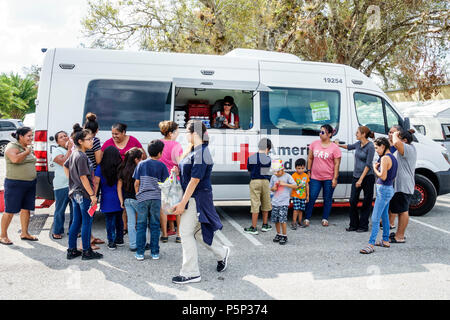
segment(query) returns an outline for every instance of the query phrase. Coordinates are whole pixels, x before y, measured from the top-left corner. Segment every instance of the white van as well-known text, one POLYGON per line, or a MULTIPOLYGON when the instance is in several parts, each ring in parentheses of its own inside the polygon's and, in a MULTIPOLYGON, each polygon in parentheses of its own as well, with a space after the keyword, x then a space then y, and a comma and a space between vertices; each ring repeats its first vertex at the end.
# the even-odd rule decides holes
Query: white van
MULTIPOLYGON (((379 135, 385 135, 393 124, 409 125, 396 110, 387 96, 371 80, 355 69, 344 65, 300 61, 298 57, 288 54, 253 50, 237 49, 223 56, 85 49, 52 49, 47 51, 42 70, 36 112, 35 148, 37 157, 38 183, 37 195, 46 199, 53 199, 52 185, 53 169, 49 160, 56 145, 53 136, 59 130, 70 132, 75 121, 82 124, 88 111, 96 114, 100 125, 99 139, 103 142, 110 138, 112 123, 121 122, 128 124, 128 133, 141 141, 144 146, 153 139, 161 138, 157 123, 171 118, 183 125, 185 113, 190 113, 188 106, 199 105, 211 105, 227 96, 233 97, 239 113, 239 129, 209 129, 210 146, 215 162, 212 178, 215 200, 249 200, 249 175, 246 169, 248 155, 257 151, 258 140, 267 135, 274 143, 273 156, 282 158, 289 172, 297 158, 307 158, 308 144, 317 139, 321 125, 326 123, 338 129, 333 139, 338 139, 343 143, 355 143, 355 129, 360 125, 367 125, 379 135)), ((419 157, 417 162, 416 193, 411 209, 413 215, 425 214, 433 207, 437 196, 450 192, 450 166, 443 147, 418 133, 416 145, 419 157)), ((340 170, 339 183, 333 195, 336 202, 349 200, 355 154, 344 150, 340 170)), ((185 129, 181 128, 179 140, 185 146, 185 129)))
POLYGON ((422 134, 439 143, 445 147, 450 154, 450 118, 446 118, 430 116, 422 116, 420 117, 410 117, 410 122, 414 129, 422 134))

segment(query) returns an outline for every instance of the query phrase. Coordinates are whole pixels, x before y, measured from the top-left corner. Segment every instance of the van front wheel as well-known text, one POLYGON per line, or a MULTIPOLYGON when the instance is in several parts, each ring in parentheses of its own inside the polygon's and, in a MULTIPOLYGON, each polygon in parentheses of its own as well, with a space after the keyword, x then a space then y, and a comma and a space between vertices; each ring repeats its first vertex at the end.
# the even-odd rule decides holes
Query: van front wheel
POLYGON ((415 176, 415 190, 411 201, 409 213, 412 216, 422 216, 428 213, 434 207, 437 197, 437 192, 435 187, 431 181, 426 177, 417 173, 415 176))

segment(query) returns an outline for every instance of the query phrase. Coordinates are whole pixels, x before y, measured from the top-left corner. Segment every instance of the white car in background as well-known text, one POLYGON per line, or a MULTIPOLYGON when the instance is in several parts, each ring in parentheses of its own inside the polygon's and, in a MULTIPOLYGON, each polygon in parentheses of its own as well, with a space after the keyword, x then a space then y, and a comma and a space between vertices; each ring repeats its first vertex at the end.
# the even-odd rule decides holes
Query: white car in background
POLYGON ((10 141, 13 141, 13 136, 12 138, 11 133, 15 132, 17 128, 24 126, 23 122, 21 120, 17 119, 0 119, 0 156, 4 156, 5 149, 7 145, 10 141))

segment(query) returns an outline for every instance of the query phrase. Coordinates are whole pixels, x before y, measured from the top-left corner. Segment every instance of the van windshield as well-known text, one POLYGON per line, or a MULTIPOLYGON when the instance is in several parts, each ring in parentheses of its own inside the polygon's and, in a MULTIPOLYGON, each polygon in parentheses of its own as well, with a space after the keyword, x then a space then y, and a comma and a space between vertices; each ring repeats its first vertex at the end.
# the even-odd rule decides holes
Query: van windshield
POLYGON ((340 109, 340 95, 339 91, 290 88, 271 87, 272 92, 261 92, 261 129, 274 130, 279 130, 279 134, 296 135, 303 135, 314 136, 318 135, 322 125, 329 124, 334 128, 338 129, 340 109))

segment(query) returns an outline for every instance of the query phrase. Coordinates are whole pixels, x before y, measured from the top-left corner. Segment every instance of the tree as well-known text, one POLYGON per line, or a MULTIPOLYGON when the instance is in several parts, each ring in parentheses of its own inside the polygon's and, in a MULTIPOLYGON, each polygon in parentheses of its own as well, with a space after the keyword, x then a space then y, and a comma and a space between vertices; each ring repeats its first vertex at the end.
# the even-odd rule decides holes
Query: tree
POLYGON ((425 90, 445 80, 445 70, 442 66, 449 49, 450 22, 450 2, 436 0, 218 0, 131 0, 127 1, 89 0, 89 13, 82 21, 86 35, 93 40, 92 47, 122 48, 126 45, 136 45, 145 50, 200 53, 223 54, 237 47, 278 51, 292 53, 304 60, 338 63, 349 65, 370 76, 375 73, 384 79, 385 87, 419 83, 419 90, 425 90))
POLYGON ((35 111, 35 100, 37 96, 37 89, 36 82, 29 76, 22 78, 17 74, 12 73, 8 75, 4 73, 0 75, 0 113, 3 118, 8 118, 23 119, 26 113, 33 112, 35 111))

